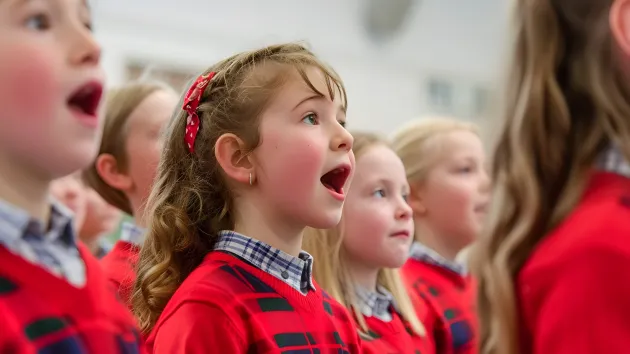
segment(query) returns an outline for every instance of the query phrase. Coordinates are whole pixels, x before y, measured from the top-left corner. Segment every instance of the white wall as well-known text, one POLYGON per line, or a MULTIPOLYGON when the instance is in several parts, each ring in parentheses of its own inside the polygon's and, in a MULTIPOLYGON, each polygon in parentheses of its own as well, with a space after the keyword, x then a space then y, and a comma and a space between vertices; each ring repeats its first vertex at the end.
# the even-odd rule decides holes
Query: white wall
POLYGON ((504 32, 505 2, 498 0, 419 0, 404 32, 392 42, 379 47, 368 39, 361 25, 361 10, 365 0, 266 0, 235 0, 227 1, 205 0, 108 0, 95 2, 97 33, 104 47, 104 63, 111 85, 125 81, 125 65, 128 60, 137 60, 157 65, 187 68, 197 71, 234 52, 280 41, 305 40, 340 73, 347 87, 349 99, 349 123, 351 127, 389 132, 398 124, 429 111, 425 87, 427 78, 437 75, 461 85, 462 98, 470 85, 491 83, 499 72, 504 32))

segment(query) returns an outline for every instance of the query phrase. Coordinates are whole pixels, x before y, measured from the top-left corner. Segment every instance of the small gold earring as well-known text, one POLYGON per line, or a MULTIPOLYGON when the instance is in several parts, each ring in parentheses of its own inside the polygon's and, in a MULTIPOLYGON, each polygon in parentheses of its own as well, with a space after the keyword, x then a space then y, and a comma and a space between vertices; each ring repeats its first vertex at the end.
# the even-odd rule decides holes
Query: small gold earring
POLYGON ((252 174, 250 171, 249 176, 249 183, 251 187, 253 185, 252 174))

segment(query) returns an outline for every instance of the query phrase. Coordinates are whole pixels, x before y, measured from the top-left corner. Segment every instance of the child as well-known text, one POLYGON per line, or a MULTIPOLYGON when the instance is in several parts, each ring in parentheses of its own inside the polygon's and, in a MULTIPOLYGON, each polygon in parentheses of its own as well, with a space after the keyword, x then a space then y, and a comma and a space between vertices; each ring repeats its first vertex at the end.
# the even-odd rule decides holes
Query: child
POLYGON ((468 123, 444 118, 440 119, 429 119, 411 123, 392 138, 393 146, 405 166, 407 178, 411 188, 409 202, 412 208, 415 227, 414 243, 411 248, 410 259, 403 268, 403 275, 416 303, 416 309, 432 340, 437 353, 476 353, 477 330, 474 293, 476 289, 464 266, 455 262, 456 255, 474 240, 479 233, 489 198, 489 180, 484 167, 484 150, 475 127, 468 123))
POLYGON ((135 265, 145 233, 144 208, 158 165, 162 144, 161 133, 176 106, 178 98, 172 90, 161 83, 133 81, 108 92, 104 129, 99 154, 90 168, 85 170, 83 176, 86 183, 106 201, 115 208, 135 217, 133 222, 124 222, 121 227, 121 236, 111 252, 102 259, 102 264, 107 277, 117 290, 125 303, 130 304, 132 287, 135 280, 135 265))
POLYGON ((58 201, 70 210, 73 214, 73 226, 75 230, 79 230, 82 226, 86 215, 86 208, 87 200, 84 186, 77 174, 73 174, 54 180, 51 184, 50 191, 51 195, 58 201))
POLYGON ((413 234, 412 211, 406 201, 409 189, 402 163, 393 151, 375 135, 364 133, 353 134, 354 140, 353 149, 356 159, 356 172, 344 206, 342 222, 335 229, 323 230, 311 230, 305 237, 304 249, 315 257, 314 274, 319 285, 353 313, 362 338, 362 353, 426 353, 423 341, 424 329, 419 321, 396 268, 401 267, 406 261, 413 234))
POLYGON ((122 214, 119 210, 108 203, 95 191, 90 186, 85 186, 86 204, 85 219, 79 232, 79 238, 88 248, 93 255, 98 259, 102 258, 110 251, 111 247, 105 237, 116 230, 122 217, 122 214))
POLYGON ((84 1, 28 1, 0 0, 0 114, 0 333, 0 352, 13 354, 40 353, 62 354, 137 353, 138 349, 134 321, 126 308, 118 302, 109 288, 97 262, 83 246, 77 244, 72 217, 67 209, 49 199, 52 181, 85 167, 95 153, 100 130, 98 109, 103 85, 103 74, 100 64, 100 50, 91 33, 91 14, 84 1))
POLYGON ((482 238, 471 254, 475 271, 479 273, 482 352, 487 354, 546 353, 562 354, 601 353, 627 353, 630 346, 630 283, 625 279, 630 270, 630 80, 628 74, 630 47, 630 8, 627 1, 548 1, 538 0, 527 2, 515 2, 516 36, 511 80, 508 86, 504 116, 506 123, 496 149, 492 173, 495 183, 494 198, 488 221, 488 237, 482 238))
POLYGON ((149 200, 149 231, 141 252, 132 307, 145 333, 151 331, 146 344, 153 353, 206 353, 219 348, 226 353, 314 352, 359 353, 358 335, 346 310, 327 295, 311 279, 312 257, 301 250, 304 227, 329 228, 338 224, 353 168, 352 137, 344 128, 346 107, 345 91, 339 77, 300 44, 282 44, 235 55, 215 65, 197 79, 183 98, 183 109, 171 122, 155 185, 149 200))

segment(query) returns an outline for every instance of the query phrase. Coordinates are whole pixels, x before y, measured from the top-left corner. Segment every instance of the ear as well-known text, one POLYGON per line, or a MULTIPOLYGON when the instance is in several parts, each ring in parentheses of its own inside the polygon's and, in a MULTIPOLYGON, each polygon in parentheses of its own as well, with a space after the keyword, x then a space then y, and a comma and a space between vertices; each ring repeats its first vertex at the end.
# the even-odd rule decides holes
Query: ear
POLYGON ((241 183, 250 184, 250 172, 253 176, 254 170, 254 165, 245 148, 245 144, 240 138, 233 134, 227 133, 219 137, 215 145, 215 157, 218 163, 226 174, 231 178, 241 183))
POLYGON ((112 187, 125 192, 129 191, 134 187, 133 181, 130 176, 127 175, 121 171, 115 158, 110 154, 102 154, 97 157, 95 165, 97 171, 102 180, 112 187))
POLYGON ((609 18, 610 28, 614 39, 622 53, 626 56, 630 58, 630 0, 614 0, 610 10, 609 18))
POLYGON ((421 216, 425 214, 427 210, 424 204, 422 196, 422 191, 420 187, 416 185, 412 185, 410 188, 410 192, 408 198, 408 203, 412 209, 414 215, 421 216))

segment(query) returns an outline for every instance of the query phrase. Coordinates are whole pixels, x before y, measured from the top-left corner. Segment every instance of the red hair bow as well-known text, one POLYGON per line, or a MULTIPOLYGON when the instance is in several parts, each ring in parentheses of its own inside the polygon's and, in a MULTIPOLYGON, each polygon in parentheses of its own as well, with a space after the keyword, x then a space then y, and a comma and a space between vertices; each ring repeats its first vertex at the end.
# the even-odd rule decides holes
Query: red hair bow
POLYGON ((197 134, 200 128, 200 120, 197 111, 202 95, 207 86, 214 76, 216 72, 211 72, 208 74, 199 76, 192 86, 189 89, 185 96, 182 109, 188 113, 185 137, 185 141, 190 152, 190 153, 194 153, 194 145, 197 134))

